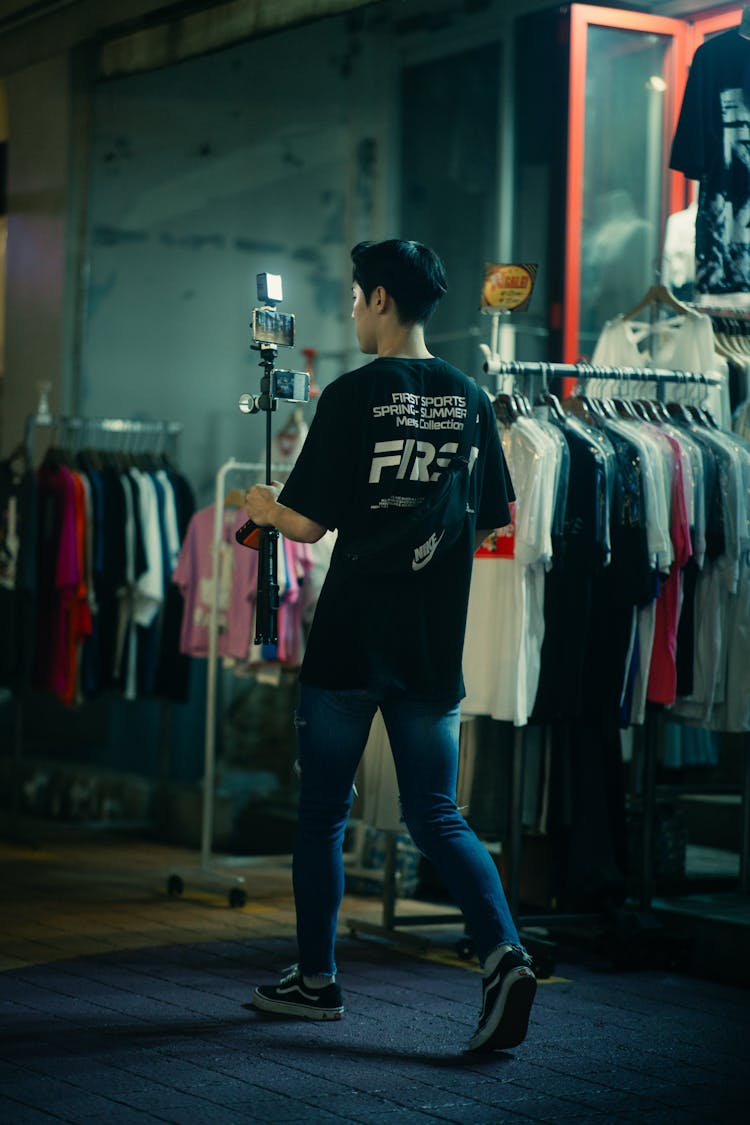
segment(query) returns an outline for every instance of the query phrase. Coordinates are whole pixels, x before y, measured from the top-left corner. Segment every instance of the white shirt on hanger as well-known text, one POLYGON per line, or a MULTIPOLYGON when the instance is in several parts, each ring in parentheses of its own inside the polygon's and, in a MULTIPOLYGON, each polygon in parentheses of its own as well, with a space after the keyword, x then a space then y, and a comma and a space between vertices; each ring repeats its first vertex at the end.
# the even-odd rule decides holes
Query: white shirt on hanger
MULTIPOLYGON (((463 671, 467 695, 461 707, 465 714, 484 714, 524 727, 534 706, 539 677, 544 625, 544 574, 552 564, 551 526, 554 501, 554 483, 559 470, 560 447, 533 418, 520 418, 500 432, 503 448, 517 495, 511 534, 515 537, 513 557, 477 557, 474 562, 468 610, 463 671)), ((508 542, 510 529, 504 529, 499 541, 508 542)))

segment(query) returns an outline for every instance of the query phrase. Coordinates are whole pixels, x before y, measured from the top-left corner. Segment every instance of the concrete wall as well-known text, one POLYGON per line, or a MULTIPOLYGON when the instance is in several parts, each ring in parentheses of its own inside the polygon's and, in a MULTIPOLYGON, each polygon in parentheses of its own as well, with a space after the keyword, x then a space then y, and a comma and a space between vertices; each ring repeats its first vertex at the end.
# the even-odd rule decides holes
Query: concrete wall
POLYGON ((64 316, 66 293, 66 241, 69 180, 70 85, 67 55, 61 56, 9 77, 6 83, 8 112, 8 228, 6 270, 6 331, 2 447, 6 451, 20 440, 25 415, 36 410, 40 382, 50 382, 56 407, 62 406, 66 395, 62 385, 64 316))
MULTIPOLYGON (((88 250, 79 409, 86 415, 179 419, 185 426, 179 459, 205 500, 216 468, 227 456, 253 460, 262 452, 264 424, 260 416, 243 417, 235 406, 241 392, 259 390, 258 354, 250 349, 250 311, 256 302, 255 275, 263 270, 283 274, 286 311, 295 313, 298 348, 280 354, 279 364, 305 369, 301 347, 317 348, 316 376, 322 385, 358 360, 350 320, 349 248, 358 238, 383 236, 389 229, 384 170, 392 161, 390 121, 396 84, 387 52, 373 33, 361 42, 345 18, 336 18, 156 72, 100 84, 96 90, 89 193, 88 250)), ((289 410, 285 406, 273 423, 276 429, 289 410)))
MULTIPOLYGON (((257 389, 259 370, 249 347, 249 316, 259 270, 283 273, 287 309, 296 313, 298 344, 317 348, 316 376, 322 385, 359 359, 349 321, 349 247, 360 238, 417 233, 399 229, 403 184, 399 160, 401 68, 446 56, 445 89, 453 84, 450 54, 503 39, 518 2, 461 6, 453 0, 378 4, 166 68, 95 85, 92 45, 11 74, 7 80, 10 124, 7 355, 0 434, 0 455, 19 440, 24 417, 37 406, 39 380, 53 382, 52 409, 93 415, 175 419, 185 426, 179 457, 204 501, 217 466, 228 456, 254 459, 261 453, 263 419, 241 417, 234 406, 240 393, 257 389)), ((443 116, 426 108, 421 146, 439 165, 445 138, 443 116)), ((506 65, 495 84, 487 81, 486 98, 500 106, 497 128, 505 134, 509 113, 506 65)), ((461 323, 438 323, 446 340, 473 329, 473 305, 463 294, 461 323)), ((505 210, 505 234, 511 230, 508 190, 481 206, 505 210)), ((460 132, 461 101, 450 102, 454 135, 460 132)), ((281 358, 291 367, 305 366, 298 350, 281 358)), ((431 237, 435 222, 425 222, 423 237, 431 237)), ((445 200, 448 214, 455 215, 455 198, 445 200)))

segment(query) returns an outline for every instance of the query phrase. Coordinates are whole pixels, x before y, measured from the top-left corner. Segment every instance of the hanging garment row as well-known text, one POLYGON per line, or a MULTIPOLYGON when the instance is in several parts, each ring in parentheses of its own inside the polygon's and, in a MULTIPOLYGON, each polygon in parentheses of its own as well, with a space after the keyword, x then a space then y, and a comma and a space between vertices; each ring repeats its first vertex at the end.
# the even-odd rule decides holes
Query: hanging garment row
MULTIPOLYGON (((723 730, 746 730, 750 724, 750 651, 748 647, 750 447, 734 434, 720 430, 699 402, 665 402, 637 397, 655 381, 653 370, 576 365, 504 363, 493 357, 490 368, 501 379, 511 374, 518 382, 574 376, 580 392, 561 406, 555 396, 542 392, 533 406, 522 393, 500 393, 494 398, 499 432, 517 494, 512 524, 483 545, 474 563, 464 660, 465 712, 534 728, 523 744, 527 774, 538 779, 533 801, 524 800, 524 823, 553 837, 556 870, 550 875, 558 901, 576 909, 622 899, 628 867, 627 812, 621 729, 644 722, 654 708, 700 712, 698 722, 723 730), (587 393, 599 378, 614 380, 621 394, 604 400, 587 393)), ((663 370, 658 391, 665 396, 704 398, 711 377, 663 370)))
MULTIPOLYGON (((590 706, 590 698, 616 700, 622 725, 643 723, 646 701, 675 707, 675 713, 720 730, 746 730, 750 725, 747 549, 750 543, 750 458, 745 440, 712 424, 712 417, 697 404, 579 395, 565 402, 565 409, 548 393, 533 411, 522 395, 499 394, 495 400, 499 431, 513 479, 519 482, 513 522, 485 544, 477 555, 469 610, 465 663, 467 698, 463 710, 523 725, 531 718, 574 717, 590 706), (587 653, 599 621, 603 626, 598 655, 587 673, 587 653)), ((618 377, 620 389, 654 374, 579 367, 577 376, 591 391, 597 379, 618 377)), ((515 375, 545 374, 564 365, 507 365, 515 375)), ((670 373, 674 388, 699 388, 706 380, 670 373)))
POLYGON ((55 418, 47 415, 28 419, 24 441, 0 468, 3 521, 2 625, 3 646, 2 681, 8 685, 51 693, 70 706, 114 688, 130 700, 144 694, 183 700, 187 695, 187 665, 177 650, 183 603, 170 582, 185 532, 195 507, 192 489, 168 456, 179 429, 175 424, 108 419, 55 418), (53 438, 38 467, 34 468, 33 447, 36 430, 51 429, 53 438))

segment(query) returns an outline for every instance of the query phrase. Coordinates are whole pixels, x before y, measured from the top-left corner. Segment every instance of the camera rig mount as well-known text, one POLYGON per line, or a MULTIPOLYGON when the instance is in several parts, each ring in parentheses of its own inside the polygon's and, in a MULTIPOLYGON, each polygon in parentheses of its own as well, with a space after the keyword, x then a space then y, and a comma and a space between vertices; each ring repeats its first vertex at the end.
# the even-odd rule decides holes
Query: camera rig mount
MULTIPOLYGON (((253 342, 251 347, 259 352, 262 371, 259 395, 242 394, 237 405, 244 414, 266 413, 265 473, 267 486, 272 483, 272 413, 276 410, 279 399, 298 402, 309 402, 309 373, 278 370, 276 364, 279 346, 293 347, 294 341, 294 315, 279 312, 275 307, 283 297, 281 275, 257 274, 257 295, 261 306, 254 309, 252 314, 253 342)), ((237 540, 244 545, 256 548, 259 552, 255 644, 276 644, 278 640, 278 619, 279 593, 277 564, 279 531, 274 527, 258 528, 249 520, 236 534, 237 540)))

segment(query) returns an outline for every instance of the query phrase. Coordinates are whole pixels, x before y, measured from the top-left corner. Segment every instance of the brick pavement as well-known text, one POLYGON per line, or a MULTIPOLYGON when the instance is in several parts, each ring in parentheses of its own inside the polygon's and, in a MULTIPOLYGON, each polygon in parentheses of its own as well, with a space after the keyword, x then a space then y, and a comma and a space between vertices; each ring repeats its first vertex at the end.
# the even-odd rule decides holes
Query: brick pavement
MULTIPOLYGON (((0 1122, 9 1125, 39 1122, 112 1123, 167 1122, 203 1125, 257 1122, 465 1123, 469 1125, 539 1122, 733 1123, 747 1120, 746 1082, 750 1060, 750 996, 747 991, 658 970, 615 972, 604 964, 577 958, 557 963, 557 976, 539 987, 529 1038, 516 1050, 482 1058, 463 1053, 478 1011, 479 978, 458 960, 417 957, 381 944, 342 936, 338 955, 348 1014, 339 1022, 316 1025, 258 1013, 248 1004, 253 984, 271 979, 294 958, 293 918, 286 874, 254 871, 252 898, 245 909, 232 911, 215 898, 168 900, 155 873, 166 854, 145 845, 113 845, 90 854, 57 845, 45 861, 5 855, 1 893, 0 957, 6 970, 0 974, 0 1122)), ((361 916, 373 900, 348 901, 347 908, 361 916)))

